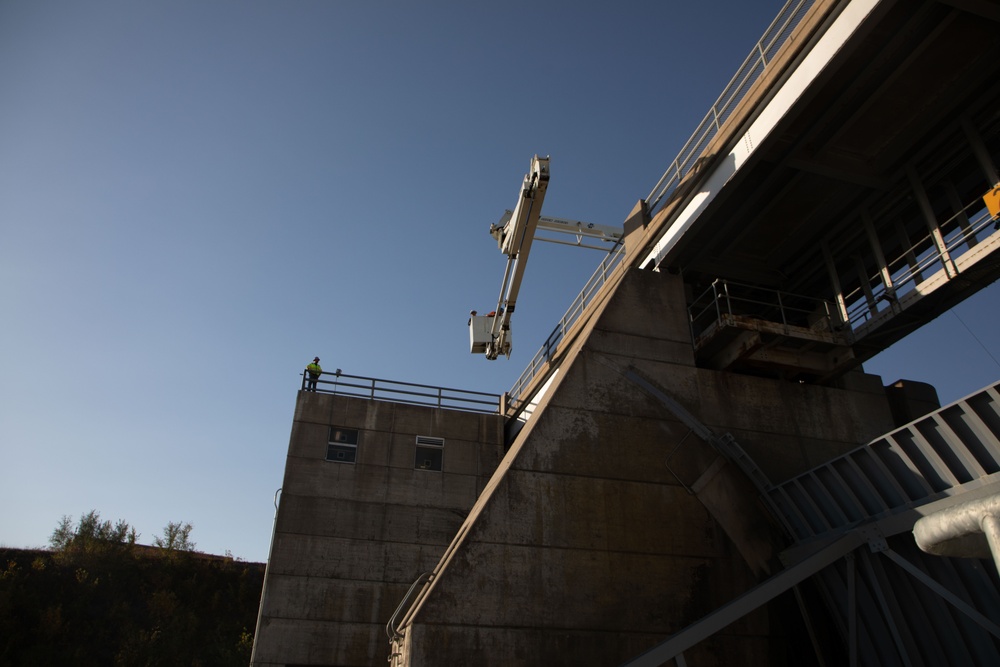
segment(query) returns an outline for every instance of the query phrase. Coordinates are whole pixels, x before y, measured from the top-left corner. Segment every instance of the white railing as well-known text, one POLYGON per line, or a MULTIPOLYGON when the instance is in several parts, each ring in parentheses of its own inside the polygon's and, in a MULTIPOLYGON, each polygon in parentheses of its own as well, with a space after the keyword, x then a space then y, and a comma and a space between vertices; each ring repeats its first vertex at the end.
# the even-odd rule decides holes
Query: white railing
POLYGON ((684 176, 694 167, 708 145, 778 52, 815 0, 789 0, 784 6, 713 105, 646 199, 648 209, 651 215, 676 188, 684 176))
POLYGON ((976 246, 997 233, 998 222, 994 220, 980 198, 972 202, 939 226, 948 260, 939 252, 930 231, 916 242, 910 242, 909 248, 887 263, 889 286, 883 279, 881 271, 866 277, 855 289, 844 295, 848 318, 852 328, 857 329, 883 311, 892 308, 894 303, 930 277, 945 269, 946 261, 953 262, 976 246))

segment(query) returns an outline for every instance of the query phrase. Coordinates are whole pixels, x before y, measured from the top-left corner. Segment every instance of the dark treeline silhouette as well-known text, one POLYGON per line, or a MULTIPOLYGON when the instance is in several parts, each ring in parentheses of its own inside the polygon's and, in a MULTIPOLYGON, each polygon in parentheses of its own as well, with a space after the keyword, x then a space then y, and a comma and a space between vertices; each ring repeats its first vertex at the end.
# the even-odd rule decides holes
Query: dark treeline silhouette
MULTIPOLYGON (((165 666, 219 667, 248 665, 265 565, 163 546, 147 547, 135 543, 135 532, 122 522, 112 526, 93 513, 84 516, 75 530, 65 517, 52 536, 53 550, 0 549, 0 667, 71 665, 78 667, 144 667, 165 666)), ((169 528, 186 527, 182 540, 172 542, 189 548, 190 524, 170 524, 169 528)))

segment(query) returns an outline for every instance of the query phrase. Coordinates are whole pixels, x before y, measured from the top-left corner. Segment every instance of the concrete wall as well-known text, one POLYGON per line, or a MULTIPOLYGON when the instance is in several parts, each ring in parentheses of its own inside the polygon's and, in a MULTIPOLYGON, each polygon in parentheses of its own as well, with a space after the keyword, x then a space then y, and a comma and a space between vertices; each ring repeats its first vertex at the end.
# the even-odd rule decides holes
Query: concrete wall
MULTIPOLYGON (((772 480, 780 480, 854 447, 893 427, 879 379, 857 374, 835 388, 706 371, 694 366, 680 277, 632 270, 569 350, 557 380, 514 441, 408 622, 401 663, 413 667, 464 664, 505 666, 620 664, 737 596, 774 568, 779 542, 773 527, 759 510, 754 489, 735 465, 719 465, 717 452, 690 432, 662 403, 624 375, 631 369, 657 386, 717 434, 732 433, 772 480)), ((685 654, 689 665, 796 665, 785 634, 787 618, 773 608, 754 612, 685 654)))
POLYGON ((382 402, 301 391, 297 400, 265 588, 253 664, 260 667, 295 665, 355 666, 385 664, 389 653, 385 625, 412 582, 422 573, 432 569, 468 513, 503 454, 502 417, 382 402), (338 463, 326 460, 331 425, 360 431, 356 464, 338 463), (416 435, 444 438, 442 472, 414 469, 416 435))

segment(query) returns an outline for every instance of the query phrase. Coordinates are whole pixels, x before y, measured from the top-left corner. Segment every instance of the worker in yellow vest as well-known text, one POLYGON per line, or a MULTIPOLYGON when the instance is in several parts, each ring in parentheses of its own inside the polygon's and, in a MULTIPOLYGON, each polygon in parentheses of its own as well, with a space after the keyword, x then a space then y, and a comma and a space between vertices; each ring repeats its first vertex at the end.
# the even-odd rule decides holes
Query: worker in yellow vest
POLYGON ((315 391, 318 378, 319 378, 322 372, 322 369, 319 363, 320 359, 319 357, 315 357, 312 363, 308 364, 306 368, 308 375, 307 391, 315 391))

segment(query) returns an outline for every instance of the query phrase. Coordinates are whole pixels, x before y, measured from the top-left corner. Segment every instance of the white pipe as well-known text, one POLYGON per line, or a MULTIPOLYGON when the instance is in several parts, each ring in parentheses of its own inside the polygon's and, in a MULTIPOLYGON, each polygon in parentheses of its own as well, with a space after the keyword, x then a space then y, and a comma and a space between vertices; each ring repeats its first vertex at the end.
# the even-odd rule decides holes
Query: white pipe
POLYGON ((1000 573, 1000 520, 995 514, 983 514, 981 521, 981 526, 989 544, 995 564, 1000 573))
POLYGON ((921 518, 915 523, 912 531, 917 544, 921 550, 935 555, 980 558, 993 558, 1000 573, 1000 494, 963 503, 921 518))

